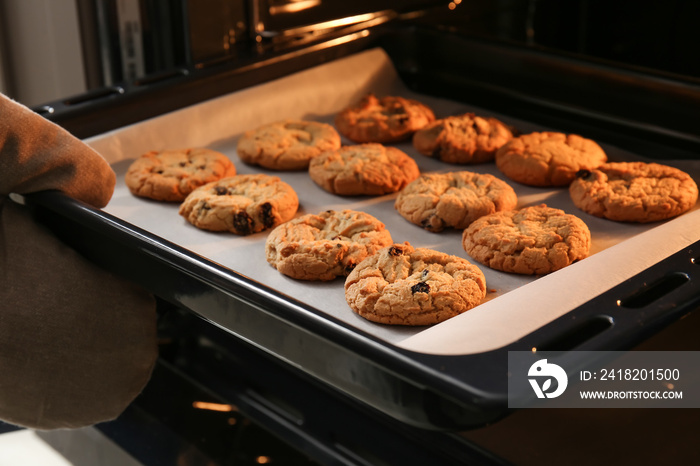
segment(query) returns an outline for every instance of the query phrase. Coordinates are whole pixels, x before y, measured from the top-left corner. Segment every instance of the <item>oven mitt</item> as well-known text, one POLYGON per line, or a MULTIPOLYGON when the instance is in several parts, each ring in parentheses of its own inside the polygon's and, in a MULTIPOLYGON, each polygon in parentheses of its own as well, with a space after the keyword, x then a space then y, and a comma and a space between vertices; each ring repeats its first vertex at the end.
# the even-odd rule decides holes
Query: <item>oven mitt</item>
POLYGON ((116 418, 141 391, 149 379, 157 356, 155 299, 143 290, 96 266, 60 241, 46 228, 36 223, 27 208, 9 198, 10 193, 24 194, 45 190, 58 190, 98 208, 104 207, 112 196, 116 175, 101 156, 66 131, 23 106, 0 94, 0 421, 41 430, 81 427, 116 418))

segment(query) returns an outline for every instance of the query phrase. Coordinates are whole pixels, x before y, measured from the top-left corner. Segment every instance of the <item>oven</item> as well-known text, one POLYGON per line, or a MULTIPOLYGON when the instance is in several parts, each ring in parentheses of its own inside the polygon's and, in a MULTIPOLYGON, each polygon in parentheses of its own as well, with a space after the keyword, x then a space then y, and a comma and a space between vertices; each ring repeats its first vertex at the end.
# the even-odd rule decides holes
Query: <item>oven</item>
MULTIPOLYGON (((342 303, 342 280, 318 286, 270 278, 276 271, 253 264, 265 235, 233 241, 218 236, 210 241, 177 230, 185 225, 166 219, 173 209, 139 205, 118 187, 111 204, 99 211, 56 193, 38 193, 29 198, 38 219, 91 260, 139 284, 158 298, 160 359, 146 390, 119 419, 90 429, 143 464, 466 464, 589 464, 594 461, 641 465, 650 460, 688 464, 698 460, 692 437, 700 423, 688 409, 509 409, 508 404, 508 352, 551 351, 698 350, 696 308, 700 307, 700 218, 696 209, 674 220, 610 235, 603 225, 592 233, 603 238, 589 259, 547 276, 524 281, 496 278, 486 308, 427 329, 396 329, 359 322, 342 303)), ((235 141, 245 125, 279 116, 309 116, 328 121, 343 104, 369 90, 414 96, 431 102, 440 114, 473 111, 496 115, 523 131, 546 129, 579 134, 598 141, 615 160, 641 158, 685 167, 699 181, 700 168, 700 70, 696 61, 700 41, 692 41, 694 3, 679 1, 662 10, 632 2, 504 0, 493 2, 347 2, 294 0, 213 1, 184 3, 165 16, 182 20, 182 41, 172 38, 171 61, 156 61, 128 80, 121 75, 78 96, 41 105, 35 109, 98 149, 122 177, 126 162, 149 144, 211 144, 235 158, 235 141)), ((331 199, 317 194, 301 173, 279 175, 294 182, 307 213, 350 203, 375 214, 393 230, 414 243, 454 249, 456 235, 437 238, 390 217, 394 199, 331 199)), ((414 153, 424 171, 456 169, 414 153)), ((558 193, 524 191, 527 199, 557 202, 558 193)), ((160 16, 142 7, 142 23, 154 25, 160 16)), ((44 433, 48 441, 60 442, 56 433, 44 433)))

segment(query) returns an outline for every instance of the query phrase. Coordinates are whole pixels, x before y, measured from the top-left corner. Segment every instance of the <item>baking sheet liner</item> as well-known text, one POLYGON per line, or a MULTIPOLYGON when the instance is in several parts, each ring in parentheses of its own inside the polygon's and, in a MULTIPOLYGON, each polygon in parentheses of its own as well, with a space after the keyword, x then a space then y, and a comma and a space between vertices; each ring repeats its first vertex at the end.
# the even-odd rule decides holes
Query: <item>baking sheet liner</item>
MULTIPOLYGON (((484 273, 489 291, 485 302, 470 311, 431 327, 400 327, 372 323, 354 314, 344 300, 343 277, 330 282, 298 281, 282 275, 265 261, 264 246, 268 231, 245 237, 199 230, 178 215, 178 205, 158 202, 132 196, 124 183, 124 173, 135 158, 148 151, 192 147, 207 147, 222 152, 233 161, 239 174, 264 173, 279 176, 296 190, 300 200, 299 216, 331 209, 353 209, 367 212, 384 222, 396 242, 408 241, 416 247, 427 247, 470 259, 461 246, 461 231, 450 230, 432 234, 406 221, 394 209, 396 194, 377 197, 340 197, 324 191, 311 180, 306 171, 294 172, 273 171, 246 165, 236 155, 237 139, 244 130, 289 117, 332 123, 334 115, 370 91, 380 95, 399 95, 418 99, 432 107, 438 118, 470 111, 478 114, 494 116, 524 133, 549 129, 461 103, 413 93, 402 84, 387 54, 382 49, 372 49, 361 53, 91 138, 87 142, 107 159, 117 174, 117 188, 105 211, 324 312, 392 344, 417 352, 450 355, 478 353, 502 347, 533 331, 651 265, 700 239, 700 215, 697 204, 691 212, 670 221, 645 225, 618 223, 594 217, 580 211, 571 202, 567 189, 534 188, 511 182, 498 171, 494 163, 471 165, 451 165, 421 155, 407 142, 394 145, 415 159, 422 173, 466 170, 494 175, 510 183, 518 195, 518 207, 544 203, 576 215, 585 221, 592 233, 592 247, 588 258, 544 277, 523 276, 495 271, 472 260, 484 273)), ((663 161, 687 171, 697 181, 700 177, 700 161, 663 161)), ((602 144, 611 161, 644 160, 630 153, 602 144)))

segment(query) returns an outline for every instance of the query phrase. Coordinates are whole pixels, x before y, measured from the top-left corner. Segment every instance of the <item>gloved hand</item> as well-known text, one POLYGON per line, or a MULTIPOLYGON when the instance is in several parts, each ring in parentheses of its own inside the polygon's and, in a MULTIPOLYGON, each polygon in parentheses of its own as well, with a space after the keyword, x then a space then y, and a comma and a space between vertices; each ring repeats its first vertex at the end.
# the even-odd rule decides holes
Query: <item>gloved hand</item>
POLYGON ((140 392, 148 381, 157 357, 155 299, 143 290, 94 265, 53 236, 51 232, 34 221, 28 209, 10 199, 10 193, 25 194, 45 190, 58 190, 98 208, 104 207, 112 196, 115 183, 115 174, 99 154, 61 128, 7 97, 0 95, 0 421, 38 429, 76 428, 116 418, 140 392))

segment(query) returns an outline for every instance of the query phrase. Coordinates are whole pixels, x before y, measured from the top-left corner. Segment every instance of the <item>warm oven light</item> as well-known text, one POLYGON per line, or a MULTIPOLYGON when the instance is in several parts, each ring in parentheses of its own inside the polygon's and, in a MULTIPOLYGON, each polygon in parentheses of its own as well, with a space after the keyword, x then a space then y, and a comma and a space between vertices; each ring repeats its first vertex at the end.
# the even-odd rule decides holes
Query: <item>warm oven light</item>
POLYGON ((232 405, 208 402, 198 401, 193 402, 193 407, 196 409, 201 409, 215 411, 224 412, 228 412, 237 411, 236 407, 232 405))

